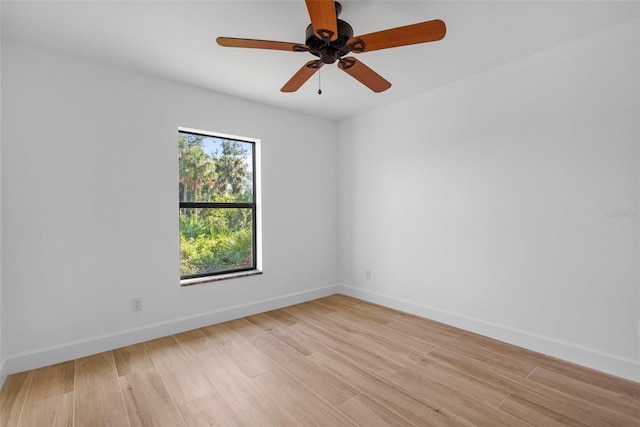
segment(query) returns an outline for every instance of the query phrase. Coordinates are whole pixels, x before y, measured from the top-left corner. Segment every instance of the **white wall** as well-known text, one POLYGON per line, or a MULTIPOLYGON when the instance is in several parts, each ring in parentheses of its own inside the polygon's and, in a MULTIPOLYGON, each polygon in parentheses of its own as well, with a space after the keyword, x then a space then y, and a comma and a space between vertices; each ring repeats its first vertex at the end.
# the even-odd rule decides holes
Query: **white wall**
POLYGON ((340 280, 350 294, 420 314, 639 381, 639 217, 639 21, 635 20, 381 109, 342 122, 339 127, 340 221, 340 280), (371 279, 366 279, 365 270, 371 269, 371 279))
POLYGON ((337 124, 274 108, 15 43, 2 42, 3 131, 2 152, 3 256, 3 314, 5 326, 2 342, 9 373, 206 324, 334 293, 337 285, 337 124), (177 192, 177 130, 181 126, 256 138, 262 141, 263 225, 263 275, 180 288, 177 192), (143 311, 130 311, 130 298, 143 297, 143 311), (327 132, 313 132, 319 126, 327 132))

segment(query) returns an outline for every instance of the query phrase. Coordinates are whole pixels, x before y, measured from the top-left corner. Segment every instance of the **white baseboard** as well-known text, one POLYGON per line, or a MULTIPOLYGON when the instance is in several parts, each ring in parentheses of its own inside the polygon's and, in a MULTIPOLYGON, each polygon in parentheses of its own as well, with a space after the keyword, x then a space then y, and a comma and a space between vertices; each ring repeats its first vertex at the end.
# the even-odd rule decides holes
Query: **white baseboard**
POLYGON ((6 379, 7 374, 6 374, 4 369, 5 365, 4 360, 0 360, 0 390, 2 387, 6 379))
POLYGON ((133 329, 71 342, 14 355, 7 358, 0 371, 0 382, 9 375, 106 351, 137 343, 178 333, 267 311, 335 294, 338 292, 338 285, 332 285, 243 304, 223 309, 181 318, 133 329))
POLYGON ((466 316, 458 313, 449 312, 432 307, 382 294, 346 285, 339 285, 339 292, 349 296, 430 319, 498 340, 594 369, 640 383, 640 361, 622 357, 569 343, 519 330, 503 325, 495 324, 466 316))
POLYGON ((528 349, 634 381, 640 382, 640 362, 530 333, 502 325, 494 324, 470 317, 382 294, 345 285, 332 285, 236 306, 110 334, 39 349, 11 356, 0 362, 0 388, 8 375, 74 359, 149 340, 209 325, 239 318, 339 293, 434 320, 528 349))

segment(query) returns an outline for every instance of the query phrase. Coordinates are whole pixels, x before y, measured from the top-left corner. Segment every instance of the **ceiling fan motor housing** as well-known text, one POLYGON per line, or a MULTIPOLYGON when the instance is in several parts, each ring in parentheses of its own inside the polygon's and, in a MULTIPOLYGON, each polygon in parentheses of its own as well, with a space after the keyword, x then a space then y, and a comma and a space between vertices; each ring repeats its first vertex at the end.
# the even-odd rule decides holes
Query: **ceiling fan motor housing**
POLYGON ((347 41, 353 37, 353 30, 349 23, 337 18, 338 36, 336 40, 332 41, 322 39, 316 36, 315 32, 310 23, 306 30, 306 44, 309 48, 309 52, 314 55, 319 57, 321 62, 328 64, 334 63, 338 59, 347 54, 350 50, 347 46, 347 41))

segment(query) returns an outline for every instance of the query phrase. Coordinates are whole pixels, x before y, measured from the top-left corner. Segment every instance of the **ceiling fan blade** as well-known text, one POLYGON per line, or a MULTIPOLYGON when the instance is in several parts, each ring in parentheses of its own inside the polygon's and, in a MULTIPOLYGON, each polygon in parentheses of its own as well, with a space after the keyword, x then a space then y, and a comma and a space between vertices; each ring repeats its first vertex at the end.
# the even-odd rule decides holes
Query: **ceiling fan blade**
POLYGON ((218 37, 216 40, 219 45, 226 47, 248 48, 267 49, 300 52, 310 50, 306 45, 294 43, 275 41, 253 39, 218 37))
POLYGON ((347 45, 351 46, 354 53, 368 52, 376 50, 441 40, 446 35, 446 27, 444 22, 440 19, 399 27, 354 37, 348 40, 347 45))
POLYGON ((364 64, 353 57, 345 57, 340 60, 337 66, 373 91, 377 93, 387 90, 391 87, 391 83, 364 64))
POLYGON ((317 37, 324 40, 327 39, 331 41, 336 40, 338 36, 337 23, 336 8, 334 0, 305 0, 313 28, 317 37))
POLYGON ((286 84, 281 88, 281 92, 295 92, 314 74, 323 66, 322 62, 318 60, 313 60, 306 63, 301 69, 296 72, 286 84))

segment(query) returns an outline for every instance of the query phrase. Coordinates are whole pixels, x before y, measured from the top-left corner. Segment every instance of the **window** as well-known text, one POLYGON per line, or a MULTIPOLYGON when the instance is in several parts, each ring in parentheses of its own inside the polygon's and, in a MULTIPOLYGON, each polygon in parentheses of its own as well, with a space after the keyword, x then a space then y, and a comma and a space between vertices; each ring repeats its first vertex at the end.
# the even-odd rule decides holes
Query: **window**
POLYGON ((257 272, 259 266, 257 238, 257 225, 256 148, 258 141, 225 135, 190 130, 180 129, 178 141, 179 153, 179 209, 180 231, 180 267, 181 283, 185 285, 237 275, 244 272, 257 272))

